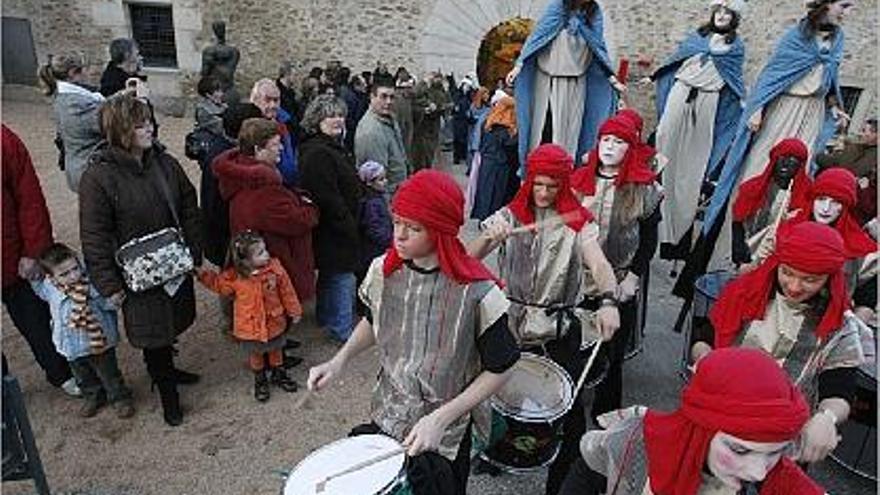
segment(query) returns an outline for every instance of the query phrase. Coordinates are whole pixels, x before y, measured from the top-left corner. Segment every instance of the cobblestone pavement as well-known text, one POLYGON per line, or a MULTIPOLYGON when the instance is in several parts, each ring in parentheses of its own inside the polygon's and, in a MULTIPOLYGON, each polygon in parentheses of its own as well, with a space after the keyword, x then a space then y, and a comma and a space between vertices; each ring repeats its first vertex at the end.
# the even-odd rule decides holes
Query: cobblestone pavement
MULTIPOLYGON (((24 341, 3 312, 3 349, 13 372, 20 381, 49 481, 55 493, 86 495, 160 495, 171 494, 276 495, 283 483, 276 472, 289 468, 314 449, 344 436, 351 427, 368 419, 368 400, 376 372, 376 354, 370 351, 356 361, 338 386, 315 398, 299 412, 291 412, 300 393, 289 395, 274 389, 271 400, 261 405, 252 398, 252 378, 234 344, 223 332, 228 325, 211 294, 198 289, 198 322, 180 338, 178 361, 183 368, 203 374, 201 383, 181 390, 186 415, 184 424, 176 429, 164 426, 156 392, 152 392, 140 354, 124 341, 119 348, 121 369, 134 391, 138 415, 129 420, 120 420, 107 410, 86 421, 77 416, 78 403, 47 384, 24 341)), ((681 383, 676 374, 676 364, 681 348, 681 338, 670 331, 680 303, 669 295, 668 267, 656 262, 644 352, 626 365, 626 402, 672 408, 681 383)), ((77 202, 56 166, 57 157, 52 141, 54 129, 48 104, 31 101, 3 101, 3 121, 20 135, 31 150, 50 208, 57 239, 78 246, 77 202)), ((469 493, 487 495, 543 493, 543 473, 525 476, 472 476, 469 493)), ((337 348, 308 317, 297 331, 304 344, 300 351, 306 364, 295 369, 293 376, 303 385, 308 367, 329 358, 337 348)), ((834 494, 875 494, 873 486, 831 465, 821 465, 815 473, 834 494)), ((199 168, 183 157, 183 138, 190 125, 190 120, 160 117, 162 139, 182 162, 193 182, 198 184, 199 168)), ((27 482, 3 483, 3 492, 12 495, 34 493, 27 482)))

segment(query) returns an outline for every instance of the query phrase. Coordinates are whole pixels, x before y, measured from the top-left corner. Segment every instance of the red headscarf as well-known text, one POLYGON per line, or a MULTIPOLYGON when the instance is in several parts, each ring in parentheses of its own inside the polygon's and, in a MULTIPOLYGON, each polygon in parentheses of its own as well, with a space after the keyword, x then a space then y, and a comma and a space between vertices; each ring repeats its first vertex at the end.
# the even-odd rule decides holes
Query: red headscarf
MULTIPOLYGON (((444 274, 461 284, 484 280, 493 280, 500 285, 502 284, 482 262, 468 255, 458 236, 464 217, 463 211, 464 197, 458 185, 449 175, 433 170, 422 170, 412 176, 399 187, 392 201, 392 211, 399 216, 422 224, 428 231, 434 241, 440 269, 444 274)), ((392 245, 387 251, 383 269, 384 275, 388 277, 403 264, 403 260, 392 245)))
POLYGON ((628 183, 649 184, 656 180, 656 175, 648 165, 648 161, 656 152, 653 148, 641 142, 639 136, 639 130, 633 114, 638 115, 634 110, 630 110, 623 114, 618 114, 605 121, 599 129, 596 145, 590 152, 585 166, 575 171, 572 177, 572 188, 589 196, 595 195, 596 177, 599 165, 599 140, 606 135, 613 135, 627 142, 629 147, 619 167, 619 172, 615 181, 615 186, 620 186, 628 183))
MULTIPOLYGON (((667 414, 649 410, 644 420, 644 434, 651 490, 658 495, 695 495, 702 482, 701 474, 707 458, 711 441, 717 432, 724 432, 746 441, 759 442, 784 442, 796 438, 809 418, 809 405, 781 367, 764 352, 756 349, 734 348, 713 351, 700 361, 697 372, 682 393, 680 406, 677 411, 667 414)), ((778 495, 792 493, 807 495, 824 493, 791 460, 784 458, 766 475, 760 495, 778 495)))
POLYGON ((833 225, 843 238, 849 259, 858 259, 878 250, 878 244, 859 225, 854 216, 854 211, 857 200, 857 180, 854 174, 846 169, 837 167, 825 170, 818 175, 811 187, 807 198, 807 202, 793 222, 807 221, 812 219, 813 202, 817 198, 823 196, 830 197, 843 204, 843 209, 840 216, 833 225))
POLYGON ((559 187, 555 205, 555 209, 559 215, 572 215, 565 223, 575 231, 579 232, 584 224, 593 220, 592 214, 580 204, 572 191, 570 180, 573 164, 573 160, 563 148, 554 144, 543 144, 530 153, 527 159, 527 165, 528 175, 512 201, 508 204, 508 208, 521 224, 525 225, 532 224, 535 220, 533 205, 533 194, 534 180, 537 175, 549 176, 559 182, 559 187))
POLYGON ((846 251, 841 237, 832 227, 809 221, 795 224, 790 222, 781 226, 778 232, 775 252, 757 268, 736 278, 725 287, 710 312, 710 319, 715 331, 715 348, 731 346, 745 323, 764 318, 766 307, 777 279, 777 269, 780 264, 786 264, 798 270, 813 274, 830 274, 827 284, 830 294, 830 299, 823 315, 815 330, 816 337, 823 340, 842 326, 844 312, 850 307, 842 268, 846 260, 846 251))
POLYGON ((741 222, 758 212, 765 203, 767 194, 773 179, 775 164, 778 159, 784 156, 792 156, 799 160, 799 165, 792 182, 792 194, 789 209, 802 208, 807 207, 805 200, 809 189, 810 181, 806 173, 806 164, 809 152, 806 146, 801 140, 794 138, 787 138, 776 144, 769 153, 769 161, 761 174, 746 181, 740 185, 732 210, 734 221, 741 222))
POLYGON ((617 116, 623 119, 629 120, 631 124, 636 130, 638 138, 640 139, 643 131, 644 123, 643 119, 637 111, 631 108, 627 108, 620 110, 617 114, 617 116))

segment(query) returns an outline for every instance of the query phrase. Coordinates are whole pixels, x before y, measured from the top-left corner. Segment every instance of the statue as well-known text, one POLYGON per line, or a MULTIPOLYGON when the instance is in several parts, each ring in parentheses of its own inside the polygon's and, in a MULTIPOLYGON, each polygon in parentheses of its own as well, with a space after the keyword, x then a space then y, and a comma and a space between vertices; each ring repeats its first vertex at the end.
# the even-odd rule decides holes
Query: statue
POLYGON ((222 21, 216 21, 211 24, 216 40, 216 44, 205 48, 202 54, 202 62, 201 77, 213 77, 219 80, 225 92, 225 98, 228 103, 235 104, 240 103, 240 97, 234 86, 234 76, 240 57, 239 49, 226 44, 226 23, 222 21))

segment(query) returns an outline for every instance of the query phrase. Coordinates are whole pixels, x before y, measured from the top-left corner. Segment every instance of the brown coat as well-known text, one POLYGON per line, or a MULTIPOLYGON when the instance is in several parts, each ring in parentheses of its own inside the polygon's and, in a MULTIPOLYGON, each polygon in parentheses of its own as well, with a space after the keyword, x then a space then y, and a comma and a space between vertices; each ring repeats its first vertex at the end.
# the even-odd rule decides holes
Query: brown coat
POLYGON ((175 225, 171 211, 154 175, 150 173, 150 167, 159 167, 166 180, 182 227, 185 240, 192 252, 197 266, 201 264, 199 216, 196 191, 177 161, 157 145, 147 152, 143 163, 120 149, 102 148, 92 155, 89 166, 81 178, 79 199, 80 217, 80 234, 84 258, 94 284, 102 295, 109 296, 121 290, 126 290, 126 298, 122 307, 127 335, 132 345, 138 348, 155 348, 171 345, 175 337, 191 325, 195 317, 195 301, 192 278, 188 277, 172 298, 160 287, 138 293, 128 291, 114 256, 117 248, 132 239, 175 225))

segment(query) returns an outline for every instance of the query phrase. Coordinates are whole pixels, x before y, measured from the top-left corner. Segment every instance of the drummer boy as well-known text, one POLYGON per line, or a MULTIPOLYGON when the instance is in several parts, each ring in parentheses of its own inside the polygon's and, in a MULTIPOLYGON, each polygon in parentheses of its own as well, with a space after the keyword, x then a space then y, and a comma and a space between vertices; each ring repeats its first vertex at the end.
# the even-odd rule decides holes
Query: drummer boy
POLYGON ((402 442, 410 458, 406 473, 415 495, 430 493, 465 495, 467 483, 473 410, 504 385, 510 368, 519 360, 519 351, 507 324, 508 303, 494 275, 478 260, 468 255, 457 236, 463 220, 463 193, 451 177, 438 171, 424 170, 410 177, 397 192, 392 203, 395 242, 386 254, 374 260, 360 289, 360 296, 369 310, 346 343, 332 359, 309 370, 308 389, 320 392, 339 376, 351 359, 376 344, 379 349, 380 370, 371 405, 371 422, 353 429, 352 434, 384 433, 402 442))

